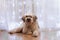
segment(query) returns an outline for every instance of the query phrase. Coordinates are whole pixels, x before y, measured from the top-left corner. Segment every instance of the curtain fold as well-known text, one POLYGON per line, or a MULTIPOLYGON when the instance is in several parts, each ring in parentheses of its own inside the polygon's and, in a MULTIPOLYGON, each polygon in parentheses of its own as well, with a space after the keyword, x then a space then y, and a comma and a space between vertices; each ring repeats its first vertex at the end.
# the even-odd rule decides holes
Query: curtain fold
POLYGON ((0 0, 0 30, 2 28, 3 29, 6 28, 6 29, 11 28, 12 26, 15 27, 15 26, 19 26, 20 22, 22 21, 21 18, 24 14, 26 14, 26 13, 32 13, 34 11, 34 13, 38 17, 38 22, 39 22, 40 27, 42 29, 42 28, 47 28, 49 30, 49 29, 57 30, 58 28, 60 28, 60 18, 59 17, 60 17, 60 1, 59 0, 34 0, 32 1, 32 0, 0 0), (3 27, 5 27, 3 28, 3 27), (56 29, 57 28, 57 29, 56 29))

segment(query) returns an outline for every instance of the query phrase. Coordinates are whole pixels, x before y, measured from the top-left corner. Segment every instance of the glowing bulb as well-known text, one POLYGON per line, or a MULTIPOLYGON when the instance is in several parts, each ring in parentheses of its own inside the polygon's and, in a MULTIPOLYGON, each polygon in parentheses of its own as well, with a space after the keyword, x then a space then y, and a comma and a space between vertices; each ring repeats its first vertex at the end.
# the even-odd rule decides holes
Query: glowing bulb
POLYGON ((36 4, 39 5, 38 1, 36 4))
POLYGON ((12 3, 13 7, 15 6, 14 1, 14 0, 13 1, 13 5, 12 3))
POLYGON ((60 23, 58 23, 57 22, 56 27, 60 28, 60 23))
POLYGON ((15 11, 13 11, 13 15, 15 15, 15 11))
POLYGON ((13 4, 13 8, 15 6, 14 2, 13 4))
POLYGON ((25 0, 23 3, 26 4, 25 0))
POLYGON ((19 20, 21 18, 19 15, 19 20))
POLYGON ((57 37, 59 37, 60 35, 60 31, 57 32, 57 37))
POLYGON ((19 9, 19 12, 21 12, 21 9, 19 9))

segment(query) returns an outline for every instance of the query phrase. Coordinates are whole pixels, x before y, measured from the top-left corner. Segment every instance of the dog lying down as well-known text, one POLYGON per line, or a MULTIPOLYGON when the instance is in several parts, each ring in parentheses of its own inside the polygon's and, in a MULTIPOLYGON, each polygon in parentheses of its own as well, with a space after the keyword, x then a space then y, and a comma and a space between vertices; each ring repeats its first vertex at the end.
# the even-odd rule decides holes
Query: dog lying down
POLYGON ((8 32, 11 34, 16 33, 20 33, 18 32, 22 33, 21 32, 25 34, 33 34, 31 35, 37 37, 38 36, 40 32, 39 31, 39 26, 37 22, 37 17, 34 15, 24 15, 22 18, 23 22, 21 26, 23 27, 19 27, 14 29, 8 32))

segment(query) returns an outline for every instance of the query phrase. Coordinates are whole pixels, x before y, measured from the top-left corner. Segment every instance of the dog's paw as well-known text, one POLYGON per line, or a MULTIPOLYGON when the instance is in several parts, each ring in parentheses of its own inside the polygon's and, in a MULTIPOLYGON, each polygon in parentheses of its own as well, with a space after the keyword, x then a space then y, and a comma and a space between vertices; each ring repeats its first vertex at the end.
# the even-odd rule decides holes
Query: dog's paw
POLYGON ((8 32, 9 34, 13 34, 15 32, 8 32))
POLYGON ((14 30, 12 30, 7 32, 10 34, 13 34, 17 31, 14 30))
POLYGON ((28 32, 25 34, 31 35, 32 33, 33 32, 28 32))
POLYGON ((34 31, 32 36, 37 37, 39 34, 37 31, 34 31))

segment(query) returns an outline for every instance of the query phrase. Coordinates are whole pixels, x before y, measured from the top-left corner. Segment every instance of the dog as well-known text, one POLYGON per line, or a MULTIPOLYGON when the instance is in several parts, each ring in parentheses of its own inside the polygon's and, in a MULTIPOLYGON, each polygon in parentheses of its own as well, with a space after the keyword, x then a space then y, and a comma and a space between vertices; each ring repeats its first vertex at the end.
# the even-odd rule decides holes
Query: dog
POLYGON ((23 27, 19 27, 10 31, 9 33, 16 33, 21 32, 25 34, 33 34, 31 35, 37 37, 39 34, 39 26, 37 20, 37 16, 33 15, 24 15, 22 18, 23 21, 22 26, 23 27))

